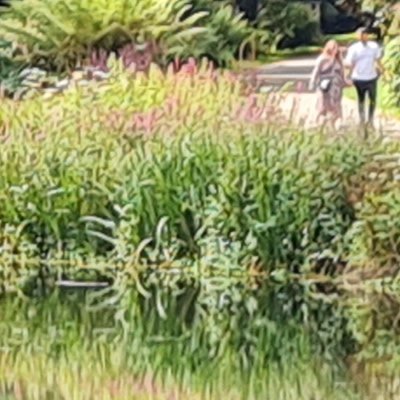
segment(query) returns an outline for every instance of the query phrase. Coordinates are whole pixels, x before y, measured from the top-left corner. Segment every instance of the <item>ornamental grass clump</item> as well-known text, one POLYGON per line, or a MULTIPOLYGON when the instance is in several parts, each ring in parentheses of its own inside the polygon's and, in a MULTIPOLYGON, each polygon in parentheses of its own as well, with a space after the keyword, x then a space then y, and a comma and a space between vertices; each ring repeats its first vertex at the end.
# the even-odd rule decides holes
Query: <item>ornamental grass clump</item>
MULTIPOLYGON (((62 94, 48 99, 38 97, 16 103, 4 101, 0 109, 3 143, 0 191, 4 204, 0 214, 2 228, 3 258, 9 266, 23 262, 27 272, 30 265, 52 263, 72 273, 73 265, 118 264, 129 269, 144 265, 166 264, 189 270, 209 252, 208 240, 238 250, 236 263, 243 266, 243 272, 249 265, 268 273, 280 268, 297 273, 322 253, 338 260, 346 249, 344 235, 354 219, 353 209, 347 200, 345 180, 358 170, 370 152, 367 145, 361 147, 351 136, 334 142, 323 135, 294 131, 279 110, 279 100, 247 94, 240 80, 228 72, 214 70, 209 64, 199 65, 192 61, 178 68, 170 68, 165 74, 155 66, 147 74, 126 72, 118 62, 114 62, 110 79, 98 85, 72 87, 62 94)), ((216 267, 206 261, 205 270, 216 267)), ((219 256, 217 246, 210 256, 219 256)), ((12 278, 19 276, 13 269, 12 278)))
POLYGON ((47 97, 37 94, 31 99, 19 102, 5 100, 0 115, 5 136, 9 135, 11 126, 28 125, 31 132, 37 130, 43 132, 47 130, 44 124, 61 124, 68 125, 68 129, 87 132, 100 128, 112 134, 136 135, 161 131, 164 136, 167 132, 175 132, 202 124, 204 120, 213 121, 213 125, 254 122, 259 123, 265 122, 273 116, 277 123, 283 118, 276 101, 255 96, 246 96, 244 86, 241 80, 228 71, 214 69, 210 62, 197 63, 192 58, 185 64, 178 60, 170 66, 166 72, 153 64, 148 73, 126 70, 122 61, 111 57, 106 64, 111 70, 111 77, 105 82, 88 81, 83 86, 79 81, 69 87, 64 94, 47 97), (20 118, 12 118, 16 113, 20 118))

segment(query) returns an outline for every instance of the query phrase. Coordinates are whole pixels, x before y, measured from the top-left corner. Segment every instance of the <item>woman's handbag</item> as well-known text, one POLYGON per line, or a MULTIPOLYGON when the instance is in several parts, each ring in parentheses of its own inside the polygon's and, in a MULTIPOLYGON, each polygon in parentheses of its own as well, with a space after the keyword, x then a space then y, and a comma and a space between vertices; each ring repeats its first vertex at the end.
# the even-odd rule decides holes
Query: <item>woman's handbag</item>
POLYGON ((331 86, 332 82, 332 80, 328 78, 325 78, 320 81, 319 88, 320 88, 322 92, 328 92, 331 86))

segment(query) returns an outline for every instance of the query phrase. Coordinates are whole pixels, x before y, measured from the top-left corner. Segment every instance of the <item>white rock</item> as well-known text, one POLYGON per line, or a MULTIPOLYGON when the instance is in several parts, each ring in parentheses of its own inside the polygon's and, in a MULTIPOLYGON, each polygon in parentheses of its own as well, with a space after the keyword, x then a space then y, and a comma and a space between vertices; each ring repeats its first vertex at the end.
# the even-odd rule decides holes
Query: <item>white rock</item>
POLYGON ((110 73, 109 72, 105 72, 100 70, 97 70, 93 72, 93 76, 95 79, 102 80, 108 79, 110 77, 110 73))
POLYGON ((56 83, 56 88, 62 89, 66 89, 69 85, 70 84, 70 80, 69 79, 66 79, 62 80, 56 83))

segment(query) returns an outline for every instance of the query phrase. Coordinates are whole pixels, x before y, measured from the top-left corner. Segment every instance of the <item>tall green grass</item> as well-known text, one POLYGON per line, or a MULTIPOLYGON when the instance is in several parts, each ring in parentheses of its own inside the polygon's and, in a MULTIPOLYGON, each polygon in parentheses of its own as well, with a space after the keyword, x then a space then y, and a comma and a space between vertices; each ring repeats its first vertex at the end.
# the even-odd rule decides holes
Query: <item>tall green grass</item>
POLYGON ((245 268, 252 265, 267 273, 280 268, 297 273, 323 251, 336 259, 347 250, 344 235, 354 219, 354 210, 347 200, 346 183, 377 149, 366 144, 361 146, 353 135, 336 142, 318 133, 296 132, 281 122, 277 100, 243 96, 240 82, 228 75, 207 69, 176 75, 153 71, 150 77, 132 79, 123 73, 98 91, 93 88, 73 89, 64 96, 45 100, 39 98, 18 104, 4 103, 2 110, 4 141, 1 155, 0 190, 4 205, 0 211, 4 265, 20 264, 17 269, 6 267, 4 282, 17 288, 19 276, 30 274, 34 265, 61 265, 63 272, 73 271, 67 264, 78 266, 109 263, 112 267, 103 270, 116 270, 115 265, 120 265, 122 270, 130 271, 140 265, 164 265, 201 271, 202 267, 222 269, 208 258, 210 253, 229 255, 245 268))

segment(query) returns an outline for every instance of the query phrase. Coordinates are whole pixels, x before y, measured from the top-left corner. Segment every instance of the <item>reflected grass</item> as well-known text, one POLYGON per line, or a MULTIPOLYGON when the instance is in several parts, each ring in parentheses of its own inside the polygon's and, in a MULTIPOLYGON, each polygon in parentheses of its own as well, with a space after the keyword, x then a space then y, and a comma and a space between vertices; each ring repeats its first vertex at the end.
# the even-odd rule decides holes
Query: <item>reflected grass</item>
MULTIPOLYGON (((126 312, 125 324, 120 324, 117 310, 105 310, 92 314, 83 304, 57 296, 52 299, 29 304, 18 301, 8 301, 1 304, 3 318, 0 324, 0 398, 37 400, 50 399, 157 399, 268 399, 281 400, 338 399, 361 400, 345 377, 345 370, 340 367, 341 362, 329 362, 311 351, 309 339, 302 331, 278 325, 275 333, 262 331, 256 343, 257 357, 249 364, 243 363, 240 347, 229 346, 218 356, 211 355, 202 329, 193 329, 185 339, 173 341, 163 340, 161 331, 158 340, 150 339, 148 327, 159 321, 156 315, 141 316, 126 312), (286 345, 279 345, 280 337, 285 337, 286 345), (270 352, 267 346, 278 347, 270 352)), ((173 326, 176 322, 171 318, 165 323, 173 326)))

